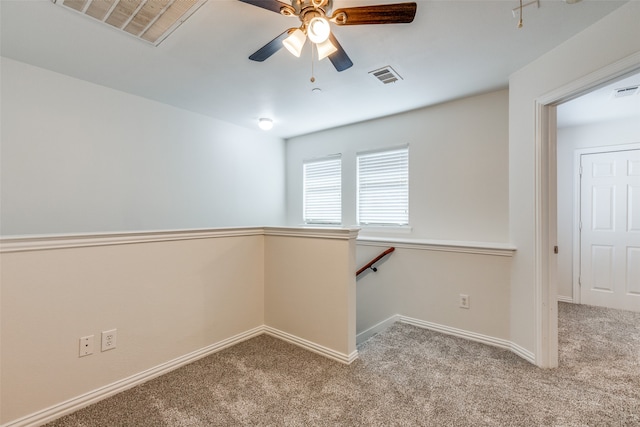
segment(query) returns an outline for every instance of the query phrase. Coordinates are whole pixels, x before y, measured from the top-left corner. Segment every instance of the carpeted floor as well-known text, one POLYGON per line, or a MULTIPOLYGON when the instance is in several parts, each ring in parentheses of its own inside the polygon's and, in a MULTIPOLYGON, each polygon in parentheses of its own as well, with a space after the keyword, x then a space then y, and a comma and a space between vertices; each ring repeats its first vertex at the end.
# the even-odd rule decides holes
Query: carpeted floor
POLYGON ((541 370, 507 351, 403 324, 397 324, 359 346, 359 359, 348 367, 267 336, 260 336, 203 359, 51 423, 48 427, 136 426, 640 426, 640 314, 561 303, 559 307, 560 369, 541 370))

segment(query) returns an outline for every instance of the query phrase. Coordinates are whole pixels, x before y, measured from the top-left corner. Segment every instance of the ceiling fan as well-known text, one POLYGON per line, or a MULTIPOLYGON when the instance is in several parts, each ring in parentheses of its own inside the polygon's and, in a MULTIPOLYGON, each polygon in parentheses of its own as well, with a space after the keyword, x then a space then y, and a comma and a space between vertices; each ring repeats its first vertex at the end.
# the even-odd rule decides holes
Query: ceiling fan
POLYGON ((378 5, 342 8, 332 11, 333 0, 293 0, 291 5, 275 0, 240 0, 240 1, 278 13, 285 16, 298 17, 303 24, 298 28, 289 28, 251 55, 249 59, 255 61, 262 62, 284 47, 298 58, 308 37, 317 51, 319 60, 328 57, 337 71, 341 72, 351 67, 353 63, 331 31, 330 22, 339 25, 390 24, 401 23, 412 23, 417 9, 417 4, 413 2, 394 4, 378 5))

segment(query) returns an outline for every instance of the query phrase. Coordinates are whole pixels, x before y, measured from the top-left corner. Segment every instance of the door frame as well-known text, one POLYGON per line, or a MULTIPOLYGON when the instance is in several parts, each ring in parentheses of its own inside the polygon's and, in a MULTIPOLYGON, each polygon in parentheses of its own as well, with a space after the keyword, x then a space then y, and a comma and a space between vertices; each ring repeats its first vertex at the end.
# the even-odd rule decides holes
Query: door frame
POLYGON ((573 303, 581 304, 581 290, 579 281, 581 270, 581 232, 580 228, 581 212, 581 180, 579 172, 581 165, 581 159, 582 155, 618 152, 640 149, 640 142, 634 142, 632 143, 574 149, 574 173, 573 177, 574 181, 573 222, 573 256, 572 279, 572 297, 573 303))
POLYGON ((557 263, 553 248, 557 241, 556 231, 557 227, 557 176, 556 147, 557 127, 555 126, 556 106, 607 84, 611 81, 640 71, 640 51, 573 81, 535 99, 535 179, 535 243, 534 262, 535 310, 536 362, 538 366, 551 368, 558 366, 557 263))

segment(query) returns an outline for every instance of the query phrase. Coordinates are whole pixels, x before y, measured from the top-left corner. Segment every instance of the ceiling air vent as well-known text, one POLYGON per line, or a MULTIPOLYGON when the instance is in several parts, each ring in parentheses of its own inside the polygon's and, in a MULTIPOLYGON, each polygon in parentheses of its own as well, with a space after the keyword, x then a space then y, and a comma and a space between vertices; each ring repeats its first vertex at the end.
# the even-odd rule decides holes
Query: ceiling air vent
POLYGON ((383 83, 385 84, 394 83, 397 81, 402 80, 402 77, 390 66, 385 66, 385 67, 375 70, 369 72, 369 74, 373 76, 383 83))
POLYGON ((619 98, 633 95, 639 92, 638 91, 639 86, 635 85, 637 86, 633 86, 622 88, 620 88, 614 89, 613 93, 613 97, 615 98, 619 98))
POLYGON ((157 46, 203 4, 207 0, 51 0, 56 3, 109 25, 157 46))

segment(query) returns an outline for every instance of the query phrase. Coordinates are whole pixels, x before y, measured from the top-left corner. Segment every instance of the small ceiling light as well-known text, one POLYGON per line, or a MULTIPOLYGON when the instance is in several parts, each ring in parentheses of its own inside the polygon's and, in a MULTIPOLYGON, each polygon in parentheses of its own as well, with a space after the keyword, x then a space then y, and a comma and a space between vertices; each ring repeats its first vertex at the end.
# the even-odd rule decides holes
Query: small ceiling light
POLYGON ((308 25, 307 34, 310 40, 314 43, 319 44, 324 42, 328 39, 330 32, 330 25, 328 21, 324 18, 320 17, 315 17, 310 20, 308 25))
POLYGON ((302 49, 306 41, 306 37, 304 33, 299 29, 294 30, 286 39, 282 41, 284 47, 296 57, 300 57, 302 49))
POLYGON ((337 49, 329 39, 328 39, 324 41, 324 42, 316 44, 318 56, 318 60, 321 60, 334 53, 338 50, 337 49))
POLYGON ((269 130, 273 128, 273 123, 272 119, 266 118, 260 118, 258 122, 258 126, 263 130, 269 130))

